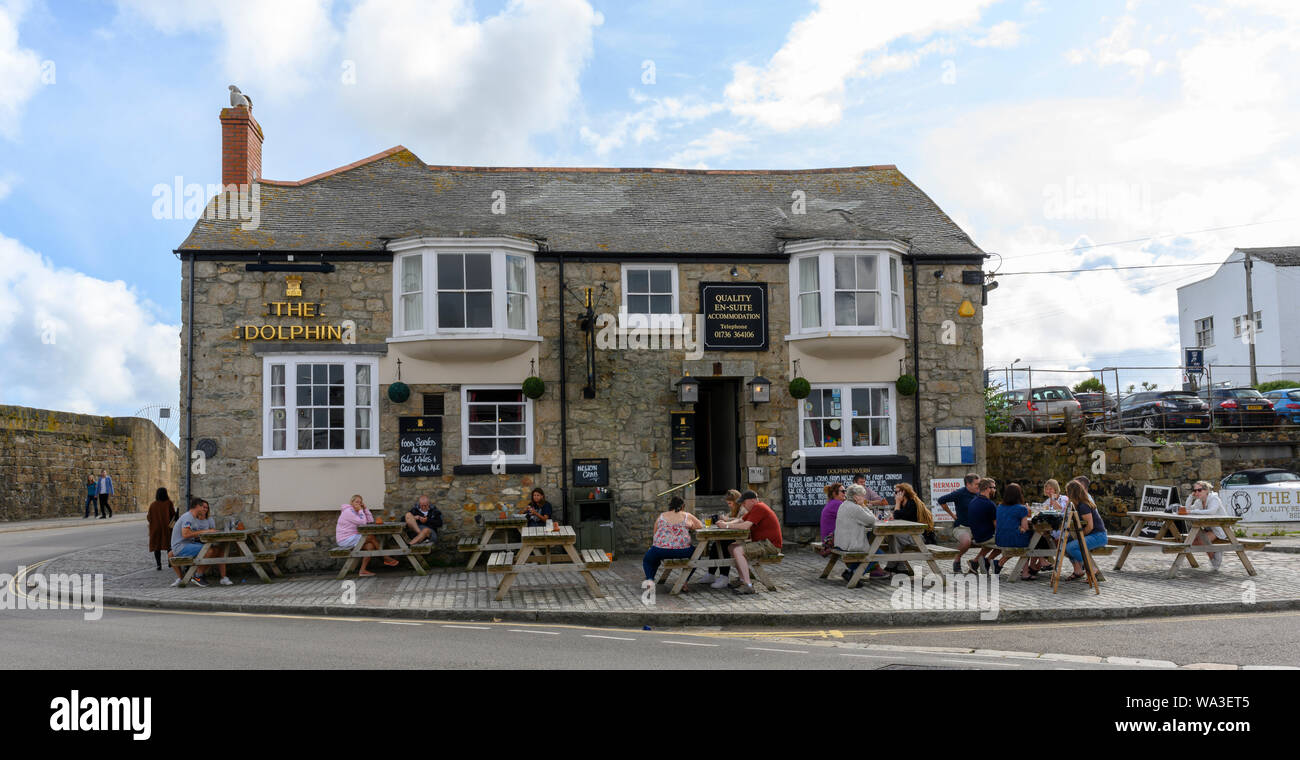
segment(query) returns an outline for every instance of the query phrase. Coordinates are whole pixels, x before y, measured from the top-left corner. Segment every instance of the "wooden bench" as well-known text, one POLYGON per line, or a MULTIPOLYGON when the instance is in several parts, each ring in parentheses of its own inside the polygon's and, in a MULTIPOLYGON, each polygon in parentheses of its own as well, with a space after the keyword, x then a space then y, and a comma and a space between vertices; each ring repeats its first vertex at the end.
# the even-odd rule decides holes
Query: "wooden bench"
POLYGON ((1236 540, 1238 543, 1248 550, 1259 550, 1271 543, 1269 540, 1257 539, 1240 538, 1236 540))
MULTIPOLYGON (((867 550, 862 552, 845 552, 833 547, 829 551, 829 560, 818 577, 824 579, 829 577, 837 562, 857 565, 847 581, 847 588, 854 588, 858 586, 871 562, 883 569, 891 563, 901 564, 904 569, 900 571, 913 576, 921 570, 912 566, 913 561, 928 564, 932 574, 938 578, 940 584, 946 584, 946 578, 935 561, 943 557, 956 557, 957 551, 924 543, 923 534, 927 529, 926 524, 900 520, 878 522, 873 529, 871 542, 867 550)), ((825 542, 813 546, 825 549, 825 542)))
POLYGON ((491 552, 488 559, 487 568, 488 573, 504 573, 509 572, 513 569, 514 556, 514 552, 510 551, 491 552))
POLYGON ((1169 541, 1165 540, 1126 535, 1108 535, 1108 546, 1113 549, 1125 546, 1144 547, 1165 547, 1170 545, 1169 541))
POLYGON ((342 581, 364 558, 398 558, 405 557, 414 571, 421 576, 427 575, 428 571, 419 557, 431 553, 432 543, 424 543, 413 545, 407 544, 404 534, 406 527, 403 523, 373 523, 358 526, 358 532, 364 537, 353 548, 336 547, 328 551, 328 557, 346 560, 336 578, 342 581), (362 548, 368 538, 374 538, 380 548, 368 550, 362 548), (384 548, 386 543, 391 543, 390 548, 384 548))
POLYGON ((177 567, 187 567, 193 565, 194 561, 194 557, 172 557, 169 561, 172 566, 177 567))
POLYGON ((608 568, 611 562, 606 552, 596 549, 585 549, 580 552, 581 557, 587 568, 591 569, 608 568))
POLYGON ((480 540, 472 537, 465 538, 462 538, 458 543, 457 550, 461 552, 470 552, 479 551, 480 545, 480 540))
POLYGON ((269 549, 262 541, 263 529, 233 529, 208 532, 200 535, 199 540, 203 545, 195 557, 168 557, 172 567, 189 567, 181 579, 181 585, 187 585, 204 567, 246 565, 250 567, 264 583, 271 583, 267 570, 278 577, 284 574, 277 564, 280 557, 287 553, 289 549, 269 549), (220 547, 222 554, 216 557, 211 554, 214 547, 220 547))
POLYGON ((256 551, 254 553, 254 557, 257 562, 271 562, 276 561, 282 556, 288 553, 289 548, 279 548, 281 549, 256 551))

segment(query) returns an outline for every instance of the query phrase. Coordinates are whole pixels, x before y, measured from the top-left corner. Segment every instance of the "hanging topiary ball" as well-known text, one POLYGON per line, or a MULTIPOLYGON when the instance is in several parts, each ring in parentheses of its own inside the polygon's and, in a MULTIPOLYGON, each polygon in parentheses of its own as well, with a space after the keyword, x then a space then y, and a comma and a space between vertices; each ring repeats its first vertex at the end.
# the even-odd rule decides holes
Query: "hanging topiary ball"
POLYGON ((899 376, 896 382, 896 388, 899 394, 903 396, 911 396, 917 392, 919 385, 917 379, 913 376, 906 374, 899 376))
POLYGON ((409 399, 411 391, 408 385, 400 381, 396 381, 388 386, 387 394, 389 399, 394 403, 403 403, 409 399))
POLYGON ((805 378, 797 377, 790 381, 788 388, 791 396, 795 399, 803 399, 810 395, 811 389, 810 382, 805 378))
POLYGON ((522 384, 522 390, 525 396, 531 399, 537 399, 543 395, 545 388, 544 382, 540 377, 532 376, 525 379, 522 384))

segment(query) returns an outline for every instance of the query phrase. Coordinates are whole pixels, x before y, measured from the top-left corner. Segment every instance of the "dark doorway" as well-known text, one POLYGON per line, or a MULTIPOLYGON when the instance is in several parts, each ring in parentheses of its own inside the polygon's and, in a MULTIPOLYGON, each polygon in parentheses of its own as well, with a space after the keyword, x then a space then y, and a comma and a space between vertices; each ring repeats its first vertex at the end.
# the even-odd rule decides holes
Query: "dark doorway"
POLYGON ((696 464, 700 478, 695 490, 698 497, 719 496, 729 489, 740 489, 740 433, 739 416, 740 384, 738 379, 700 379, 699 400, 696 406, 696 464))

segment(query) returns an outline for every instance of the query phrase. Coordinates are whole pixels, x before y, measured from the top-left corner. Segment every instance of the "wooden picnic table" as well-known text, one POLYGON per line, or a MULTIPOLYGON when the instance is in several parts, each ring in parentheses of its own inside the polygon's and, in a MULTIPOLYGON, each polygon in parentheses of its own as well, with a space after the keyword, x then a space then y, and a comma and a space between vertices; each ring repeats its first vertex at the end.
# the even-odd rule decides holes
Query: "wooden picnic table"
POLYGON ((511 515, 504 518, 497 516, 485 518, 483 522, 484 530, 480 539, 469 537, 461 540, 458 545, 458 550, 464 552, 472 552, 466 567, 467 570, 473 570, 481 554, 499 551, 515 551, 522 548, 522 542, 500 541, 496 543, 492 543, 491 539, 496 532, 519 531, 525 527, 527 520, 523 515, 511 515))
POLYGON ((406 527, 404 522, 390 522, 380 524, 374 523, 358 526, 358 531, 363 537, 374 536, 378 538, 380 548, 372 550, 363 550, 364 538, 351 548, 339 547, 328 552, 330 557, 347 559, 336 579, 343 580, 359 563, 363 557, 406 557, 415 572, 422 576, 427 575, 427 569, 417 555, 427 555, 431 550, 431 544, 427 542, 413 546, 407 544, 403 532, 406 527), (385 537, 390 537, 395 548, 384 549, 385 537))
POLYGON ((541 526, 520 528, 522 547, 519 552, 505 551, 494 552, 489 556, 488 571, 502 574, 494 600, 501 601, 520 573, 541 571, 566 572, 579 572, 592 595, 598 598, 605 597, 590 570, 608 568, 611 561, 606 553, 598 549, 587 549, 579 553, 576 548, 576 532, 572 526, 557 526, 553 531, 541 526), (546 550, 548 558, 550 547, 560 547, 569 561, 563 564, 551 565, 530 564, 529 557, 539 550, 546 550))
POLYGON ((925 562, 933 574, 939 577, 941 585, 947 581, 936 561, 940 556, 955 556, 955 552, 938 547, 933 548, 923 542, 923 534, 930 529, 925 523, 892 519, 876 523, 871 529, 872 539, 866 552, 843 552, 833 549, 829 560, 819 578, 828 578, 838 561, 858 564, 847 583, 847 588, 856 588, 870 563, 901 562, 907 567, 909 574, 913 571, 911 562, 925 562), (905 546, 901 540, 906 537, 911 537, 914 547, 905 546))
MULTIPOLYGON (((734 529, 711 527, 707 527, 692 531, 695 541, 694 550, 690 558, 662 560, 659 582, 666 583, 674 570, 681 570, 680 574, 676 582, 670 590, 670 594, 679 594, 694 570, 699 569, 711 572, 714 568, 727 567, 735 568, 735 560, 729 553, 721 559, 702 558, 710 543, 724 541, 748 541, 750 537, 750 529, 734 529)), ((780 562, 784 555, 779 554, 774 557, 764 557, 749 562, 751 572, 754 578, 766 586, 768 590, 775 591, 776 587, 764 571, 762 565, 780 562)))
POLYGON ((182 557, 170 558, 173 566, 190 566, 182 579, 182 586, 187 585, 200 567, 215 565, 230 565, 249 564, 265 584, 271 580, 262 565, 267 565, 275 576, 282 577, 283 573, 276 563, 280 556, 288 551, 287 549, 268 549, 262 542, 263 529, 227 530, 209 533, 202 533, 198 537, 203 545, 194 558, 182 557), (239 550, 241 554, 234 554, 228 549, 223 557, 209 557, 212 547, 224 544, 239 550))
POLYGON ((1235 536, 1231 527, 1242 519, 1236 516, 1179 514, 1175 512, 1151 512, 1127 512, 1133 523, 1128 534, 1110 536, 1110 544, 1121 546, 1122 550, 1114 569, 1120 571, 1132 548, 1159 547, 1163 553, 1176 555, 1167 577, 1174 578, 1184 558, 1193 568, 1199 567, 1194 554, 1225 552, 1235 553, 1251 577, 1257 574, 1245 551, 1261 548, 1269 542, 1260 540, 1240 539, 1235 536), (1138 535, 1147 522, 1162 522, 1162 527, 1155 538, 1148 538, 1138 535), (1209 533, 1212 544, 1198 544, 1195 540, 1203 533, 1209 533), (1213 532, 1214 527, 1223 528, 1227 541, 1219 541, 1213 532), (1191 529, 1184 535, 1177 526, 1181 521, 1191 529))

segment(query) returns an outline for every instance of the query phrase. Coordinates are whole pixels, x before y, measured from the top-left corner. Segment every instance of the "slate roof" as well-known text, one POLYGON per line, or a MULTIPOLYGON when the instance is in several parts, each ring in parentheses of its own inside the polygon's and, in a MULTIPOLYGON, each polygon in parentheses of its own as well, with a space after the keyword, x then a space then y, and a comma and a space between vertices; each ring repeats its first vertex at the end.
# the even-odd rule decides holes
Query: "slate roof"
POLYGON ((910 244, 917 255, 983 255, 983 251, 923 192, 893 166, 781 171, 429 166, 400 145, 375 156, 299 182, 261 181, 261 220, 258 229, 243 231, 238 220, 198 220, 180 250, 381 251, 384 238, 395 239, 418 235, 451 237, 507 235, 544 240, 549 250, 633 253, 777 253, 785 239, 896 239, 910 244), (792 191, 805 193, 806 214, 791 214, 792 191), (506 214, 492 214, 494 191, 505 192, 506 214))
POLYGON ((1246 248, 1236 249, 1245 252, 1249 252, 1254 259, 1267 262, 1278 266, 1287 267, 1300 266, 1300 246, 1292 246, 1288 247, 1276 247, 1246 248))

